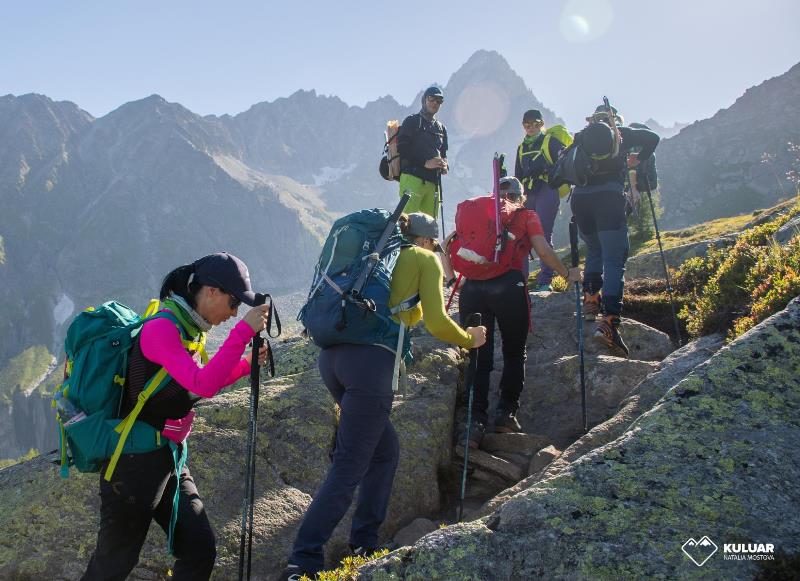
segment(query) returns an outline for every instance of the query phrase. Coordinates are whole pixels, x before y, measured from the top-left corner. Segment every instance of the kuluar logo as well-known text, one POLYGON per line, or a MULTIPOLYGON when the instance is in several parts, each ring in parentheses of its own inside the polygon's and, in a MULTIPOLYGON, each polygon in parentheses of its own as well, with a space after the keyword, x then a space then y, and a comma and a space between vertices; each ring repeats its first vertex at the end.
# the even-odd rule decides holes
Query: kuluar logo
POLYGON ((703 536, 698 542, 693 538, 688 539, 682 546, 682 550, 687 557, 699 567, 703 566, 718 550, 717 545, 707 536, 703 536))

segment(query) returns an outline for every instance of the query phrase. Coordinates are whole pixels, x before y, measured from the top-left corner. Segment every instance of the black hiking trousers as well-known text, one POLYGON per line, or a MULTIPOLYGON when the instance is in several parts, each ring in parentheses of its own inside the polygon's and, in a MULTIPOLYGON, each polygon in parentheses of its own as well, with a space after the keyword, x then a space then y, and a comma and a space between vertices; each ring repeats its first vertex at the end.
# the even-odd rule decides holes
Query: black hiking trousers
MULTIPOLYGON (((459 304, 460 323, 464 327, 468 314, 479 312, 482 316, 482 324, 487 328, 487 341, 477 352, 477 371, 474 381, 473 417, 485 425, 488 420, 490 374, 494 364, 494 329, 496 320, 502 337, 503 370, 500 382, 500 399, 497 407, 508 412, 516 413, 525 378, 526 344, 530 321, 527 288, 520 270, 511 270, 505 274, 489 280, 466 280, 460 293, 459 304)), ((472 349, 469 354, 471 363, 476 350, 472 349)))
MULTIPOLYGON (((156 451, 138 454, 125 454, 120 457, 110 483, 105 480, 101 470, 100 483, 101 513, 97 544, 82 581, 124 581, 138 562, 140 552, 153 519, 166 531, 169 525, 177 477, 171 450, 167 445, 156 451)), ((179 512, 174 534, 174 553, 176 560, 173 570, 172 581, 200 581, 209 579, 216 559, 216 541, 201 500, 188 468, 184 466, 180 479, 179 512)))

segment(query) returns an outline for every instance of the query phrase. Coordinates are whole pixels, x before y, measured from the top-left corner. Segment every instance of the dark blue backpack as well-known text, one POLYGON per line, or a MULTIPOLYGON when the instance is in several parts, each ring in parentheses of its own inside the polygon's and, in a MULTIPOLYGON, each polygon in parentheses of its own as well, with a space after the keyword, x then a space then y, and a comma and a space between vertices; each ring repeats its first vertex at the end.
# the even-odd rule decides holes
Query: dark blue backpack
MULTIPOLYGON (((397 221, 407 199, 405 195, 394 215, 383 209, 361 210, 342 217, 334 223, 322 249, 307 300, 298 317, 315 343, 323 348, 345 343, 375 345, 383 345, 395 353, 400 333, 400 325, 392 317, 392 312, 388 306, 392 273, 397 262, 403 241, 397 221)), ((404 336, 402 353, 405 359, 410 353, 410 342, 404 336)))

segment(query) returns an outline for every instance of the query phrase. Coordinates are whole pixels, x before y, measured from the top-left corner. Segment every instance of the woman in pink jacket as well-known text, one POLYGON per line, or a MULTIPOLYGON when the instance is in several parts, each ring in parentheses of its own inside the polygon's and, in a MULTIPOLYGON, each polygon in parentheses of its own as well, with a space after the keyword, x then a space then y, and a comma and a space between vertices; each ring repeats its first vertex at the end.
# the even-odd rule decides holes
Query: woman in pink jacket
MULTIPOLYGON (((97 545, 83 580, 124 580, 135 566, 152 519, 167 532, 173 527, 172 551, 176 558, 172 577, 173 581, 209 579, 217 556, 215 538, 193 479, 185 463, 180 465, 194 414, 193 407, 200 399, 212 397, 222 389, 248 374, 251 366, 250 355, 244 352, 254 335, 266 327, 269 305, 253 307, 233 329, 215 355, 203 365, 201 354, 186 348, 184 338, 197 344, 212 327, 236 316, 241 302, 253 306, 255 299, 246 265, 238 258, 228 253, 216 253, 174 270, 164 278, 160 293, 161 305, 179 321, 180 329, 170 318, 154 318, 144 324, 131 349, 120 417, 125 417, 133 408, 146 383, 163 367, 171 378, 170 382, 148 400, 137 419, 153 426, 174 443, 146 453, 121 455, 110 482, 100 479, 101 519, 97 545), (172 511, 177 487, 177 511, 172 511)), ((258 364, 266 362, 266 348, 261 348, 258 364)))

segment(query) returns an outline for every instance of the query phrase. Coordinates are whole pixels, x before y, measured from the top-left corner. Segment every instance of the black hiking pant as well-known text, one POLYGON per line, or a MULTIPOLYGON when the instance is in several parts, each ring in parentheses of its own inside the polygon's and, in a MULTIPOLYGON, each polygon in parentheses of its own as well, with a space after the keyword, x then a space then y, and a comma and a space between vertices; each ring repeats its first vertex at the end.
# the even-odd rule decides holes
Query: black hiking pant
MULTIPOLYGON (((460 293, 459 304, 460 323, 464 327, 468 314, 479 312, 482 316, 482 324, 487 328, 487 341, 477 352, 477 371, 474 382, 473 418, 485 424, 488 420, 488 400, 490 377, 494 360, 494 329, 496 320, 502 337, 503 370, 500 382, 500 400, 497 408, 513 413, 517 411, 525 379, 526 344, 529 327, 529 305, 526 286, 521 270, 512 270, 500 276, 487 280, 466 280, 460 293)), ((475 349, 470 351, 471 365, 475 349)))
MULTIPOLYGON (((167 532, 170 520, 175 489, 177 481, 172 453, 168 445, 153 452, 138 454, 125 454, 120 457, 110 483, 105 480, 101 471, 100 481, 101 515, 97 546, 82 581, 124 581, 139 561, 139 554, 153 519, 167 532)), ((173 570, 172 581, 196 581, 209 579, 216 559, 216 545, 215 538, 196 487, 187 467, 184 466, 180 479, 180 491, 178 517, 174 533, 174 552, 176 560, 173 570)))

